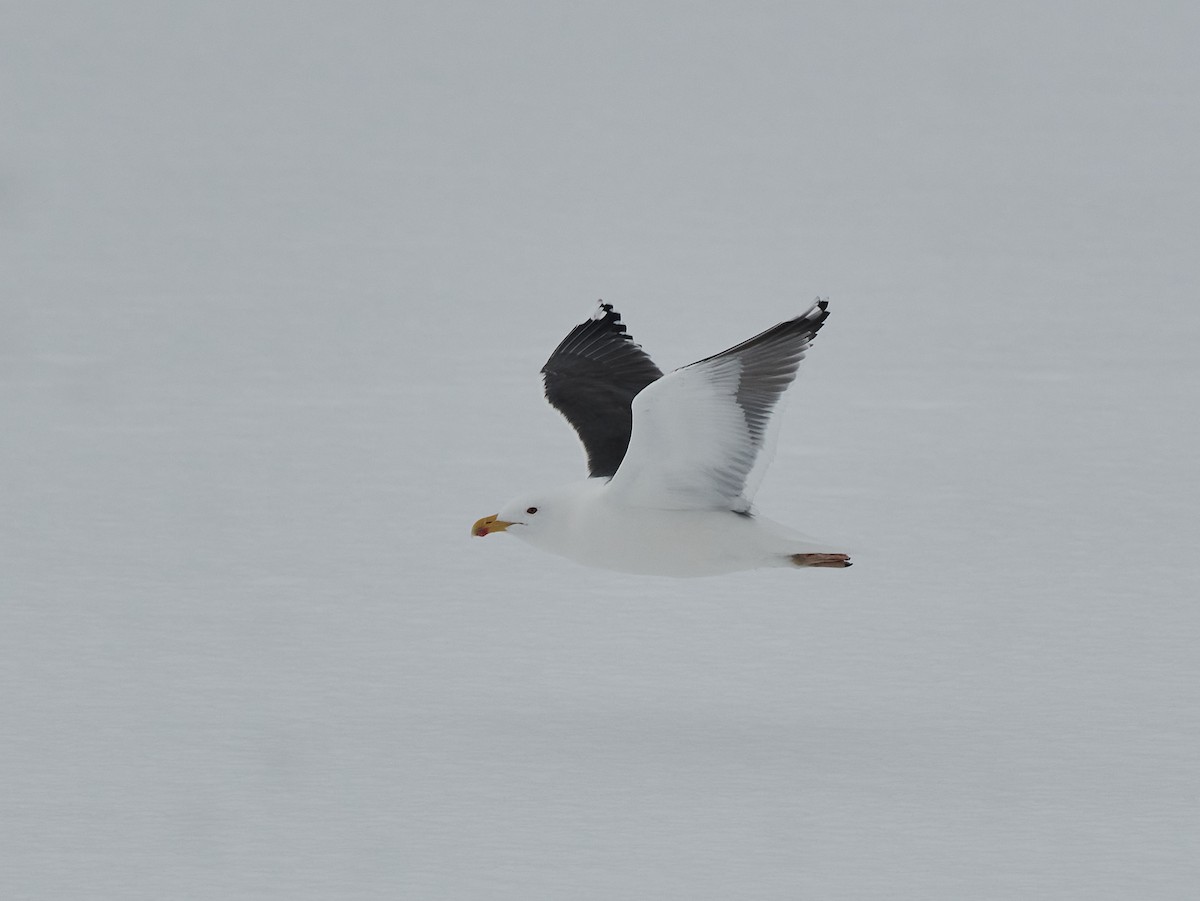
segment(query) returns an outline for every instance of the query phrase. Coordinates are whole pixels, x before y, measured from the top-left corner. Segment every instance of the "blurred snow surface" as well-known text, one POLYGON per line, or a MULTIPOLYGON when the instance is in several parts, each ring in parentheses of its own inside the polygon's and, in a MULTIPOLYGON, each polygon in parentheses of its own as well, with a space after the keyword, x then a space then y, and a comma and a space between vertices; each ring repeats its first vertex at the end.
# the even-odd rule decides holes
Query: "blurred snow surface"
POLYGON ((1200 291, 1196 6, 1178 3, 414 4, 218 3, 8 3, 0 43, 0 676, 0 895, 6 899, 1185 899, 1200 893, 1199 515, 1200 291), (709 355, 801 310, 820 294, 833 312, 791 395, 777 457, 759 497, 763 512, 855 552, 850 571, 767 571, 685 582, 588 571, 501 537, 472 541, 468 525, 525 488, 580 477, 584 458, 570 430, 542 399, 537 371, 557 341, 603 297, 664 368, 709 355))

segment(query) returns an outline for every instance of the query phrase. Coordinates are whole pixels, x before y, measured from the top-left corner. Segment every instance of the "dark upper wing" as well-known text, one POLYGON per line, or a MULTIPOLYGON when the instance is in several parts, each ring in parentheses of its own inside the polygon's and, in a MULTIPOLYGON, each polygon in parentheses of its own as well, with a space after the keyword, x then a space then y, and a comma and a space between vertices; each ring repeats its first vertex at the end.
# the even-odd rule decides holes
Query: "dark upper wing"
POLYGON ((631 401, 647 385, 661 377, 662 373, 645 352, 634 342, 610 304, 602 303, 593 318, 575 327, 558 346, 542 369, 547 400, 564 415, 577 432, 588 456, 589 475, 593 477, 611 477, 620 465, 629 443, 632 425, 631 401))

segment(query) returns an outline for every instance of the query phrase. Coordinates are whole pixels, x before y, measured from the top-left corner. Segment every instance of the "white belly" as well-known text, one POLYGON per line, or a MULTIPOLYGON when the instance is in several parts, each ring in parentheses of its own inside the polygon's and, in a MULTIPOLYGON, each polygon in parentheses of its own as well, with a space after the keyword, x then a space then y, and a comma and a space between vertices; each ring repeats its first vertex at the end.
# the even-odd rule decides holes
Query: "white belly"
POLYGON ((776 532, 776 525, 768 520, 723 511, 663 510, 620 506, 599 503, 590 505, 553 544, 544 548, 587 565, 631 573, 682 577, 713 575, 789 563, 787 555, 804 549, 776 532))

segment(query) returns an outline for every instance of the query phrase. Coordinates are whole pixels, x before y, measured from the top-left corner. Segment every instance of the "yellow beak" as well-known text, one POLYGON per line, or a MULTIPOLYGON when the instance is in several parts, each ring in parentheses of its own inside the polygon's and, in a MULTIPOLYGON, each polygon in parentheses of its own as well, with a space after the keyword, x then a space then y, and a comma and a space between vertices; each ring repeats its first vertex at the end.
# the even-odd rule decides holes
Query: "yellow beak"
POLYGON ((499 520, 496 515, 491 515, 480 519, 473 524, 471 531, 473 536, 484 537, 494 532, 499 532, 507 530, 512 523, 507 521, 499 520))

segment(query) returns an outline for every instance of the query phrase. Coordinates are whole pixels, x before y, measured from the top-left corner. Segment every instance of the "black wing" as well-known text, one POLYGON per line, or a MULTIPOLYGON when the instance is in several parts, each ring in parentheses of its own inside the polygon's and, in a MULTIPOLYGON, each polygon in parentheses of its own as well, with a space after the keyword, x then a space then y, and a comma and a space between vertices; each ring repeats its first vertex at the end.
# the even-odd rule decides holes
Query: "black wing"
POLYGON ((661 377, 662 373, 649 357, 631 337, 610 304, 602 303, 593 318, 575 327, 554 351, 542 369, 547 400, 564 415, 576 431, 586 449, 590 477, 611 477, 619 467, 628 447, 632 426, 631 401, 643 388, 661 377))

